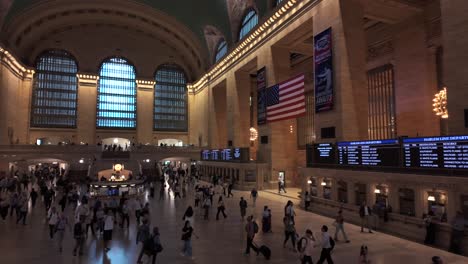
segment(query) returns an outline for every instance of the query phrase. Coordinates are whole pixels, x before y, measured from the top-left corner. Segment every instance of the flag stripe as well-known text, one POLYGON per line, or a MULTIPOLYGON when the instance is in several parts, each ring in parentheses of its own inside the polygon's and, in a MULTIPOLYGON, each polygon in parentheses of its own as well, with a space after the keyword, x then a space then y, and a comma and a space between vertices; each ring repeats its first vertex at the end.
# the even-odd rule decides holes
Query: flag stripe
POLYGON ((279 84, 280 87, 289 86, 290 86, 296 83, 300 82, 304 82, 304 76, 302 73, 302 75, 295 77, 289 80, 283 82, 279 84))
POLYGON ((268 106, 267 109, 268 112, 273 110, 290 104, 291 103, 295 102, 295 103, 299 102, 304 99, 305 99, 305 97, 303 94, 302 96, 286 101, 282 103, 277 104, 272 106, 268 106))
POLYGON ((287 106, 284 107, 279 109, 275 110, 269 112, 271 116, 290 110, 291 110, 305 106, 305 101, 303 101, 299 103, 292 103, 287 106))
POLYGON ((303 88, 299 90, 298 90, 286 95, 282 96, 280 96, 280 101, 282 101, 286 100, 290 98, 294 98, 300 96, 304 94, 304 88, 303 88))
POLYGON ((279 91, 280 96, 287 95, 289 93, 291 93, 298 90, 302 88, 304 88, 304 82, 302 82, 288 87, 283 90, 281 86, 279 87, 281 88, 280 93, 279 91))
POLYGON ((287 114, 282 115, 278 115, 274 117, 267 117, 267 120, 272 121, 276 121, 288 119, 290 118, 299 116, 305 113, 305 108, 298 110, 294 112, 291 112, 287 114))

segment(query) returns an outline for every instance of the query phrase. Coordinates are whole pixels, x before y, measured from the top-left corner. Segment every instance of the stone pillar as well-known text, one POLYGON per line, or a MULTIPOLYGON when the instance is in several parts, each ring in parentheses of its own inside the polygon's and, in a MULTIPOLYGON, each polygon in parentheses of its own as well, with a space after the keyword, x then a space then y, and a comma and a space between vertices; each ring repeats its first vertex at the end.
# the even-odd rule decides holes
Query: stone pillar
POLYGON ((390 183, 389 186, 388 203, 392 208, 393 212, 398 212, 400 211, 399 206, 399 197, 400 199, 399 191, 399 187, 396 185, 392 183, 390 183))
POLYGON ((340 181, 336 179, 332 179, 330 180, 331 184, 331 193, 332 191, 331 200, 334 201, 338 201, 338 181, 340 181))
POLYGON ((77 142, 85 142, 89 144, 96 144, 96 118, 97 96, 98 82, 99 76, 91 74, 78 74, 78 103, 77 110, 78 108, 77 121, 77 133, 78 137, 77 142))
POLYGON ((414 187, 415 197, 415 217, 420 218, 422 217, 423 213, 427 213, 427 192, 424 188, 420 187, 414 187))
POLYGON ((468 96, 468 67, 465 66, 468 59, 468 54, 467 50, 468 44, 468 16, 468 1, 462 0, 441 0, 441 11, 442 39, 444 51, 444 55, 443 62, 444 68, 443 72, 445 85, 447 86, 448 102, 448 113, 449 111, 448 126, 449 134, 466 134, 468 129, 465 125, 465 109, 468 109, 468 103, 466 99, 468 96))
POLYGON ((136 141, 144 144, 149 143, 153 143, 153 136, 154 119, 153 115, 154 111, 154 90, 155 82, 152 80, 137 80, 137 132, 136 130, 137 136, 136 141))
POLYGON ((227 121, 229 125, 227 133, 227 140, 232 140, 235 147, 249 147, 250 110, 249 105, 249 99, 251 88, 250 73, 239 69, 237 72, 227 73, 227 89, 226 93, 227 97, 227 121))
POLYGON ((437 91, 437 86, 433 79, 433 75, 431 69, 428 65, 432 58, 431 51, 427 48, 424 18, 421 14, 407 21, 405 21, 396 26, 399 33, 394 37, 395 53, 395 82, 396 122, 398 129, 398 135, 411 136, 431 136, 440 134, 440 123, 439 118, 432 112, 432 100, 434 95, 437 91))
POLYGON ((17 106, 16 110, 17 112, 17 117, 15 121, 15 138, 14 140, 21 144, 26 144, 30 143, 29 134, 29 130, 31 109, 33 81, 33 77, 34 71, 30 70, 25 72, 21 84, 21 88, 18 89, 17 106))

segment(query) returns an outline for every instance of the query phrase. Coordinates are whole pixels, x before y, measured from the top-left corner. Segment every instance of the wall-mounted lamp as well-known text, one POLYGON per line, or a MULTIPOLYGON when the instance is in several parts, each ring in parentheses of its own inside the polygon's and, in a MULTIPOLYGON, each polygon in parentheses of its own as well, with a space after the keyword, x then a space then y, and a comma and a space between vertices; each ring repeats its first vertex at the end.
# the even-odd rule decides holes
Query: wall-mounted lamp
POLYGON ((435 202, 435 200, 436 200, 434 195, 429 195, 427 199, 428 201, 435 202))
POLYGON ((322 181, 321 184, 321 186, 326 186, 328 184, 324 181, 322 181))
POLYGON ((307 182, 309 185, 313 183, 311 182, 313 181, 309 180, 307 182))
POLYGON ((380 194, 381 193, 380 189, 376 188, 374 191, 375 194, 380 194))

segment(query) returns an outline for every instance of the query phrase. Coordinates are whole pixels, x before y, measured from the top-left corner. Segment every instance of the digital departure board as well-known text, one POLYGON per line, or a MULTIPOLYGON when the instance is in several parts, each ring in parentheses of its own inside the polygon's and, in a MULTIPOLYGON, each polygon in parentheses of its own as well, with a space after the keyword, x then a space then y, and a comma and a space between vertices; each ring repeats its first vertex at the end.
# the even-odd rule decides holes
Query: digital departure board
POLYGON ((451 169, 468 169, 468 136, 445 136, 443 137, 408 138, 403 139, 404 157, 404 166, 407 167, 432 168, 451 169))
POLYGON ((220 149, 202 150, 201 153, 201 160, 206 161, 212 161, 235 162, 249 162, 250 158, 249 157, 249 148, 230 148, 226 149, 220 149))
POLYGON ((313 146, 312 159, 312 163, 323 164, 336 164, 336 149, 334 145, 330 143, 323 143, 319 144, 314 144, 313 146))
POLYGON ((337 146, 338 152, 338 164, 342 165, 361 166, 390 166, 397 167, 400 163, 400 147, 397 139, 390 139, 386 140, 355 141, 349 142, 338 142, 337 146))

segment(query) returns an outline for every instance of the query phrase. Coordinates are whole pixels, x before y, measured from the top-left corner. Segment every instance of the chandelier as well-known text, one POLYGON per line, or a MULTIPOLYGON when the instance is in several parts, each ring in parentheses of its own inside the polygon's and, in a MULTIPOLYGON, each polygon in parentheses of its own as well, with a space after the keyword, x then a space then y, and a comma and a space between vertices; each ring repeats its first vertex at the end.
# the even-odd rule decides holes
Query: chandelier
POLYGON ((433 101, 433 110, 437 116, 439 116, 444 119, 448 118, 447 101, 447 90, 445 87, 437 93, 435 95, 433 101))
POLYGON ((254 141, 258 138, 258 134, 257 130, 253 127, 251 127, 250 130, 250 141, 254 141))

